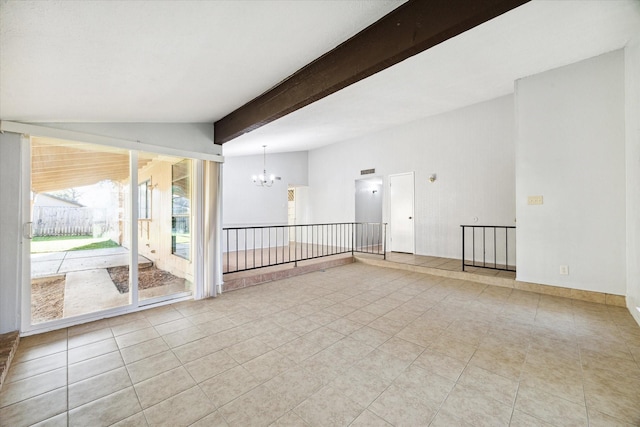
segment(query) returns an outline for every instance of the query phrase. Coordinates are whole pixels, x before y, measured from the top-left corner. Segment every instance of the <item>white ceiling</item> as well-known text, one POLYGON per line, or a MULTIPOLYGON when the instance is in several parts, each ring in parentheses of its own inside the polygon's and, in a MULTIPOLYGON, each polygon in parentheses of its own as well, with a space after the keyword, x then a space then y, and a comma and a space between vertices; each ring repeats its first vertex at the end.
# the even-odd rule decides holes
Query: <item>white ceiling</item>
MULTIPOLYGON (((12 1, 0 3, 0 118, 7 120, 54 122, 212 122, 223 117, 398 6, 403 1, 238 1, 152 2, 104 1, 82 2, 52 1, 12 1)), ((512 93, 514 80, 623 47, 632 36, 640 32, 640 0, 534 1, 224 145, 224 156, 258 154, 267 143, 269 152, 305 150, 354 138, 389 127, 512 93)))
POLYGON ((405 0, 290 1, 159 1, 100 0, 94 1, 0 1, 0 117, 6 120, 52 122, 214 122, 280 82, 288 76, 396 8, 405 0))

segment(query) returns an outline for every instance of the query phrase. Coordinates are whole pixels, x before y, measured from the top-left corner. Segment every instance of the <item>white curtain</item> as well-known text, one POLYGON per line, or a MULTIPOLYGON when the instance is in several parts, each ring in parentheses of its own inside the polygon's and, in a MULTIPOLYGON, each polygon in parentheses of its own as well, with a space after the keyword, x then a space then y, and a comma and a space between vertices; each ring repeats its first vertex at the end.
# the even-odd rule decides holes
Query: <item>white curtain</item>
POLYGON ((204 261, 203 282, 204 286, 201 292, 196 292, 195 299, 199 299, 218 296, 216 295, 221 292, 222 284, 222 258, 221 245, 222 223, 222 200, 221 163, 210 161, 203 161, 203 198, 204 218, 203 231, 204 261))

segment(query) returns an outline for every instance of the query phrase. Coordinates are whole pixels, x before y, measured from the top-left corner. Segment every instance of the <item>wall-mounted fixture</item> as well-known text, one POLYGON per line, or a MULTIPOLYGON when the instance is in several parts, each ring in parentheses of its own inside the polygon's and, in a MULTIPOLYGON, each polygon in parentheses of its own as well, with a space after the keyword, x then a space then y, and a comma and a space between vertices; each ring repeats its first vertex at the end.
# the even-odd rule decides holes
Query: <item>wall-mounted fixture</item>
POLYGON ((252 178, 253 182, 258 186, 267 187, 271 187, 276 179, 275 175, 271 174, 272 175, 267 175, 266 166, 266 145, 263 145, 263 173, 259 175, 253 175, 252 178))
POLYGON ((431 174, 429 177, 429 181, 432 183, 436 181, 437 177, 436 174, 431 174))
POLYGON ((378 193, 376 192, 379 190, 374 189, 372 190, 372 194, 378 193))

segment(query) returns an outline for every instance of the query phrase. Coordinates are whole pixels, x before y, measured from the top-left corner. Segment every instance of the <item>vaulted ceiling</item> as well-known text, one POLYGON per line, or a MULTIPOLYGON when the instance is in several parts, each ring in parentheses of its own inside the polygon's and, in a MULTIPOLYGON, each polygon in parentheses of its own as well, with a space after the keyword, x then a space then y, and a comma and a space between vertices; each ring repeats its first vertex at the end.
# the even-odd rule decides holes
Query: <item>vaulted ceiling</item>
MULTIPOLYGON (((99 1, 86 2, 12 0, 0 2, 0 119, 31 122, 215 122, 265 91, 404 3, 396 0, 290 1, 161 1, 155 2, 99 1)), ((223 145, 223 155, 258 154, 266 143, 270 152, 305 150, 348 139, 511 93, 516 79, 621 48, 640 29, 640 2, 636 0, 569 0, 561 1, 533 1, 245 135, 223 145)))

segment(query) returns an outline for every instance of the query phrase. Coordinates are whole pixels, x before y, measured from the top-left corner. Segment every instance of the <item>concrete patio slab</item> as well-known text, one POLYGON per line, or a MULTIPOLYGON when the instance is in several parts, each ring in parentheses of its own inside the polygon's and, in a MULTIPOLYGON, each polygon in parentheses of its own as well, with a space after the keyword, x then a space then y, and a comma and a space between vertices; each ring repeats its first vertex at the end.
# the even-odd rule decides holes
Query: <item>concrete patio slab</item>
MULTIPOLYGON (((93 256, 81 258, 66 258, 63 260, 58 272, 63 273, 101 268, 105 268, 128 265, 129 261, 129 254, 126 253, 122 254, 118 254, 99 256, 93 256)), ((138 256, 138 264, 140 268, 151 266, 153 262, 142 256, 138 256)))
POLYGON ((129 294, 120 294, 113 283, 106 269, 92 269, 88 270, 70 272, 66 274, 63 317, 67 317, 99 311, 115 307, 123 306, 129 304, 129 294))
MULTIPOLYGON (((32 278, 38 278, 51 276, 68 273, 74 271, 79 271, 128 265, 129 261, 129 254, 127 248, 112 248, 81 251, 60 252, 45 254, 31 254, 31 272, 32 278)), ((142 256, 138 256, 138 264, 140 268, 148 267, 154 264, 150 260, 142 256)))

